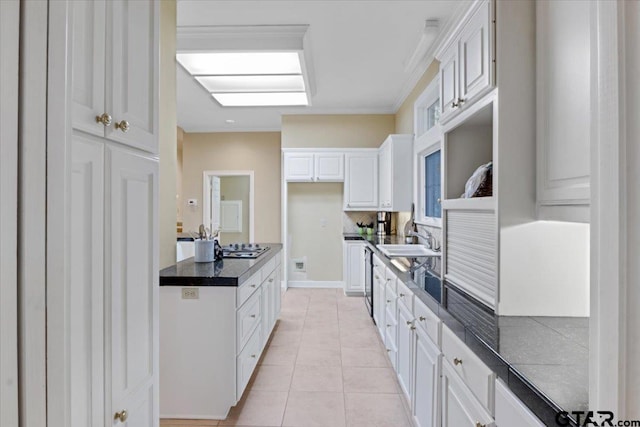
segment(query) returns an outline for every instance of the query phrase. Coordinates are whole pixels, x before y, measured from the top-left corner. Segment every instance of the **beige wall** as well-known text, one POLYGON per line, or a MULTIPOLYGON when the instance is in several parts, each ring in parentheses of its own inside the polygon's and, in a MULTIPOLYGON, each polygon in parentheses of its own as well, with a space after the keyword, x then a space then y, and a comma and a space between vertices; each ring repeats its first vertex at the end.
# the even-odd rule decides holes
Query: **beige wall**
POLYGON ((159 267, 163 268, 175 264, 176 258, 176 228, 177 208, 176 204, 177 184, 177 124, 176 101, 176 66, 175 62, 176 44, 176 0, 166 0, 161 2, 160 7, 160 69, 159 116, 160 165, 159 171, 159 267))
MULTIPOLYGON (((288 185, 288 239, 290 259, 307 256, 307 281, 342 281, 342 230, 343 184, 293 183, 288 185), (321 227, 321 221, 326 223, 325 227, 321 227)), ((395 115, 299 115, 282 117, 282 146, 289 148, 376 148, 395 130, 395 115)))
POLYGON ((221 200, 226 201, 240 200, 242 203, 242 232, 222 232, 220 242, 224 244, 240 242, 250 242, 250 214, 249 206, 250 200, 250 179, 248 175, 243 176, 224 176, 220 177, 221 200))
POLYGON ((203 184, 203 171, 216 171, 254 170, 255 192, 254 198, 255 206, 255 242, 281 242, 281 153, 279 132, 257 132, 239 133, 185 133, 183 147, 183 219, 185 231, 196 230, 202 222, 203 184), (198 199, 198 207, 186 207, 186 199, 198 199))
POLYGON ((390 133, 394 133, 395 125, 395 115, 284 115, 282 119, 282 147, 290 148, 295 147, 364 148, 378 148, 390 133))
POLYGON ((288 206, 288 234, 291 240, 289 258, 307 257, 307 280, 320 281, 342 281, 342 212, 343 200, 342 195, 343 183, 289 183, 288 188, 289 197, 288 206))
POLYGON ((395 118, 395 133, 402 134, 414 134, 414 102, 438 74, 439 68, 439 62, 435 59, 429 66, 412 91, 405 100, 396 113, 395 118))
POLYGON ((177 221, 183 221, 183 214, 184 202, 182 194, 183 166, 183 150, 184 130, 178 126, 177 131, 177 164, 176 189, 177 217, 177 221))

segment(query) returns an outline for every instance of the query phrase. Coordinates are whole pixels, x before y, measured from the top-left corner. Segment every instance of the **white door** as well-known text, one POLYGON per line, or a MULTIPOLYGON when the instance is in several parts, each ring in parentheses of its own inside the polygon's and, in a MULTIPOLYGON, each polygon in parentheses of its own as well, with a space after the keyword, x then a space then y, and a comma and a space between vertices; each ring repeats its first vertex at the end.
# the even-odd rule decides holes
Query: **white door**
POLYGON ((106 231, 108 248, 106 252, 107 272, 107 303, 110 307, 110 327, 107 334, 111 369, 111 399, 106 415, 109 422, 130 427, 154 427, 158 425, 157 390, 158 350, 158 223, 157 218, 158 202, 158 162, 120 149, 109 148, 107 168, 108 217, 106 231), (127 421, 113 421, 116 416, 127 421))
POLYGON ((441 360, 440 351, 421 328, 415 329, 414 353, 414 370, 412 376, 414 383, 414 399, 413 410, 414 420, 419 427, 435 427, 439 426, 439 394, 440 362, 441 360))
POLYGON ((298 182, 311 182, 315 179, 314 168, 314 155, 311 153, 284 153, 284 171, 285 181, 298 182))
POLYGON ((151 0, 116 0, 107 2, 107 20, 110 24, 107 28, 107 73, 106 110, 112 115, 113 124, 107 128, 107 138, 153 153, 158 152, 158 122, 159 37, 158 12, 159 3, 151 0))
POLYGON ((458 50, 457 41, 456 44, 450 47, 448 51, 443 56, 440 66, 440 95, 441 121, 444 121, 444 118, 458 107, 458 72, 458 50))
POLYGON ((212 232, 221 228, 222 221, 221 212, 221 184, 220 177, 214 176, 210 176, 210 188, 209 201, 210 205, 209 207, 210 217, 208 226, 212 232))
POLYGON ((64 291, 69 302, 68 309, 68 344, 69 364, 72 368, 68 370, 69 394, 65 400, 70 406, 68 422, 69 427, 97 427, 103 425, 105 388, 104 361, 104 196, 104 144, 98 139, 74 134, 71 145, 72 159, 70 186, 70 220, 71 224, 69 239, 69 280, 64 291))
POLYGON ((495 425, 493 418, 475 397, 471 391, 462 381, 446 359, 442 361, 442 427, 477 427, 479 424, 485 427, 494 427, 495 425))
POLYGON ((344 210, 358 210, 369 209, 376 210, 378 207, 378 154, 374 152, 372 153, 347 153, 345 161, 346 163, 346 175, 344 189, 344 196, 345 200, 344 205, 344 210))
POLYGON ((314 155, 314 161, 315 177, 317 181, 334 182, 344 182, 344 154, 340 153, 318 153, 314 155))
POLYGON ((18 427, 18 386, 17 295, 17 208, 18 124, 18 77, 20 2, 16 0, 0 1, 0 59, 0 128, 0 212, 0 354, 0 411, 3 426, 18 427))
POLYGON ((459 43, 460 61, 460 103, 466 102, 491 84, 491 69, 490 46, 491 33, 490 14, 490 1, 483 3, 466 25, 463 33, 461 34, 459 43))
POLYGON ((398 302, 398 324, 397 347, 397 374, 400 386, 403 392, 410 402, 412 398, 411 370, 412 354, 412 342, 413 332, 416 328, 414 325, 414 319, 410 311, 405 307, 403 303, 398 302))

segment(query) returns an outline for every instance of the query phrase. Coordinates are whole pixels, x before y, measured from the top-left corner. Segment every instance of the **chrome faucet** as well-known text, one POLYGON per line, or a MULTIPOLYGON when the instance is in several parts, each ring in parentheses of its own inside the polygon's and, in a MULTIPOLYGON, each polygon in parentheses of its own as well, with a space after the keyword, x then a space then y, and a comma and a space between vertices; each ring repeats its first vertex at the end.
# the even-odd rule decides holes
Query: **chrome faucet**
POLYGON ((426 235, 418 233, 419 232, 414 231, 410 231, 408 235, 409 236, 413 236, 424 239, 428 248, 437 251, 441 248, 437 244, 437 240, 433 235, 433 234, 426 230, 425 231, 426 235))

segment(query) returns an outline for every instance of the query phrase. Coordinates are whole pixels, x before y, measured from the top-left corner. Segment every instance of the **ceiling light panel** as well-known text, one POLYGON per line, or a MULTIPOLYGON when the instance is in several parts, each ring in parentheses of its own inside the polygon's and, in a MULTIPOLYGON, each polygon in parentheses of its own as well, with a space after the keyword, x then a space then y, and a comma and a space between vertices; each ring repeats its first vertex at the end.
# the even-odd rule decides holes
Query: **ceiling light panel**
POLYGON ((223 107, 248 107, 271 106, 304 106, 308 105, 308 99, 305 92, 292 92, 266 93, 212 93, 212 95, 223 107))
POLYGON ((220 93, 229 92, 301 92, 305 91, 305 87, 304 80, 302 75, 254 75, 250 76, 197 76, 195 77, 206 90, 210 92, 220 93))
POLYGON ((298 52, 210 52, 208 53, 178 53, 176 57, 179 63, 192 75, 251 75, 296 74, 301 74, 302 70, 298 52))

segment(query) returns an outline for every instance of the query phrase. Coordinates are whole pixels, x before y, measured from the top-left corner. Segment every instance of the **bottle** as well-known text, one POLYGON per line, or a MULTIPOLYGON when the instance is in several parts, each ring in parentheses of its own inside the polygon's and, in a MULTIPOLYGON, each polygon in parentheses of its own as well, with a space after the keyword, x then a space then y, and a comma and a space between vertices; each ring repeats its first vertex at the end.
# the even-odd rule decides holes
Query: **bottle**
POLYGON ((409 236, 413 232, 417 232, 417 227, 415 223, 415 213, 414 209, 415 209, 413 202, 411 208, 411 212, 409 220, 405 223, 404 228, 404 232, 403 232, 405 239, 405 243, 410 244, 417 243, 417 236, 409 236))

